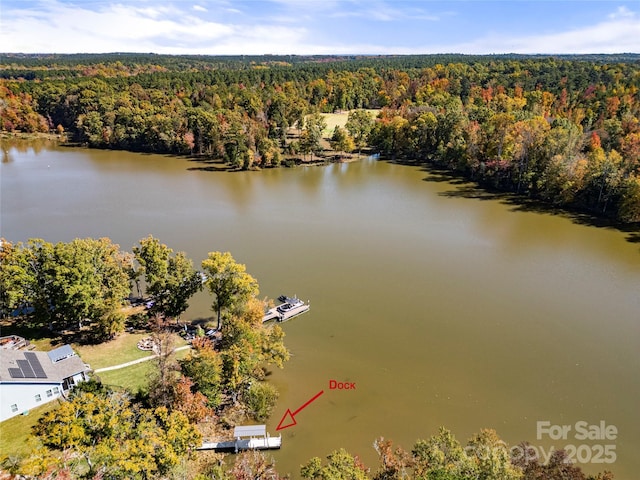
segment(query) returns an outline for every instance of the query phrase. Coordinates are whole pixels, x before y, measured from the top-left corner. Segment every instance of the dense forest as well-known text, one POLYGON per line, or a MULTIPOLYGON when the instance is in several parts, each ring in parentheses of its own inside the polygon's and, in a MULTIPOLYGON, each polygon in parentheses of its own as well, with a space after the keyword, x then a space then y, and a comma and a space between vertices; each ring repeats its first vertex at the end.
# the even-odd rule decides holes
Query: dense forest
POLYGON ((222 160, 234 168, 277 167, 284 157, 314 153, 319 147, 309 115, 314 113, 368 109, 380 110, 374 124, 340 133, 357 141, 340 143, 348 148, 367 146, 386 157, 401 161, 426 162, 457 172, 488 187, 536 198, 557 206, 577 208, 624 222, 640 222, 640 55, 587 56, 469 56, 455 55, 363 57, 247 56, 226 57, 109 54, 103 55, 0 55, 0 128, 4 131, 67 133, 73 140, 92 147, 203 156, 222 160), (300 131, 300 141, 291 141, 287 134, 293 126, 300 131))

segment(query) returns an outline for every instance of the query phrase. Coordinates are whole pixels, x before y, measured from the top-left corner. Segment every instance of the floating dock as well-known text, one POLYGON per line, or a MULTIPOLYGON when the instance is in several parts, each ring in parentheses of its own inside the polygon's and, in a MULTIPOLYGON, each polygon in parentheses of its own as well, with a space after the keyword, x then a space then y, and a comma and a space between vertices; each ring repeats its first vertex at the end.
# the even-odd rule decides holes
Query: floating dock
POLYGON ((266 425, 253 425, 249 426, 238 426, 234 428, 234 435, 235 440, 203 442, 202 446, 196 450, 212 450, 220 452, 229 452, 236 453, 247 450, 259 450, 280 449, 282 440, 281 435, 277 437, 271 437, 266 431, 266 425))
POLYGON ((306 303, 294 296, 294 297, 281 296, 277 299, 283 303, 267 311, 263 318, 263 323, 269 321, 273 320, 277 322, 283 322, 308 311, 310 308, 309 302, 306 303))

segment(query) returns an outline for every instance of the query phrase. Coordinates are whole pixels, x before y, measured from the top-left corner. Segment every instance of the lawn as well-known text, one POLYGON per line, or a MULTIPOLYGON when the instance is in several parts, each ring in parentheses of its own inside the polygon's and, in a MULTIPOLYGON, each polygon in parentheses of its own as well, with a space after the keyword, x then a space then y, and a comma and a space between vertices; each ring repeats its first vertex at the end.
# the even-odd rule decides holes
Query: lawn
MULTIPOLYGON (((141 390, 145 390, 148 385, 149 379, 155 368, 155 364, 154 359, 119 369, 101 372, 96 374, 100 379, 104 385, 115 387, 120 387, 125 388, 134 394, 141 390)), ((190 350, 186 349, 175 353, 177 359, 185 358, 188 354, 190 350)))
POLYGON ((116 386, 125 388, 134 394, 141 390, 146 390, 150 376, 154 370, 155 364, 153 360, 140 363, 125 368, 97 373, 97 375, 104 385, 112 387, 116 386))
POLYGON ((31 429, 42 415, 48 411, 52 410, 59 405, 59 401, 55 400, 30 411, 27 415, 20 415, 4 421, 0 423, 0 459, 6 455, 19 455, 28 454, 30 450, 27 440, 31 435, 31 429))
POLYGON ((102 368, 117 365, 141 358, 149 356, 151 352, 141 350, 137 348, 138 341, 151 335, 142 333, 124 333, 119 335, 116 339, 97 345, 73 345, 73 348, 82 359, 86 363, 90 365, 92 369, 102 368))

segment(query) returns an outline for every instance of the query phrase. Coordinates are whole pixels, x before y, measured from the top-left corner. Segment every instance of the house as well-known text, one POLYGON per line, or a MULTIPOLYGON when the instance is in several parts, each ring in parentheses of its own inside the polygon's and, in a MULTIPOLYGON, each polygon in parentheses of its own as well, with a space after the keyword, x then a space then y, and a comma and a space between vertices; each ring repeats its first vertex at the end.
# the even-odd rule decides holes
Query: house
POLYGON ((85 364, 68 344, 48 352, 0 349, 0 422, 12 417, 25 413, 34 408, 56 399, 62 396, 78 383, 88 379, 89 366, 85 364))

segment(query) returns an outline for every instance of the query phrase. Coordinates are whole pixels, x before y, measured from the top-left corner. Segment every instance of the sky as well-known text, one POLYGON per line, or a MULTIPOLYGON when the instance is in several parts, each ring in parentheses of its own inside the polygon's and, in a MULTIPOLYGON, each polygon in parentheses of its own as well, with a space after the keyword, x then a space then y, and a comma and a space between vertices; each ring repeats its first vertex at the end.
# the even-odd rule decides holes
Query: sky
POLYGON ((0 51, 6 53, 87 53, 134 52, 168 54, 252 55, 261 54, 416 54, 449 53, 479 54, 520 53, 531 54, 640 53, 640 1, 553 0, 545 1, 504 0, 498 1, 470 0, 192 0, 0 0, 0 51))

